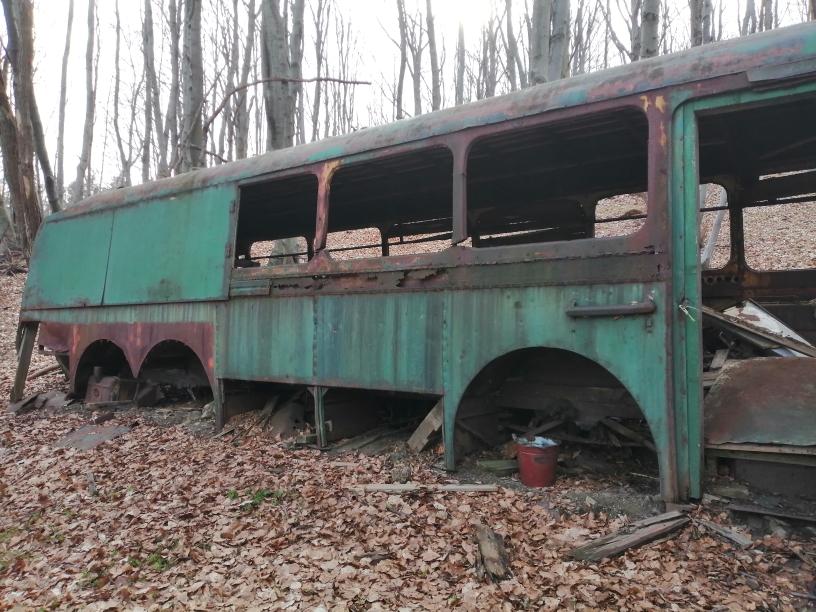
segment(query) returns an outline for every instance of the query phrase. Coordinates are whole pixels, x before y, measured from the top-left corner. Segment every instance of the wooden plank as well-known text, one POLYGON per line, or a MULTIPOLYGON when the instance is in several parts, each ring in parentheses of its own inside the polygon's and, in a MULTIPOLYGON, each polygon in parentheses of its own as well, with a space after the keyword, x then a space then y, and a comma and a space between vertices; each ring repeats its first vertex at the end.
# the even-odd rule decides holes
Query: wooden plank
POLYGON ((443 399, 440 399, 423 420, 411 436, 407 443, 410 449, 415 452, 420 452, 426 448, 429 444, 432 436, 440 430, 442 426, 444 418, 444 408, 443 399))
POLYGON ((32 323, 22 323, 21 338, 17 359, 18 362, 13 385, 10 396, 10 400, 12 403, 20 401, 23 397, 27 377, 30 365, 32 353, 38 329, 39 323, 36 322, 32 323))
POLYGON ((796 514, 773 509, 766 508, 761 506, 745 504, 729 504, 728 509, 735 512, 754 514, 777 517, 787 519, 805 522, 816 523, 816 516, 796 514))
POLYGON ((636 432, 626 427, 622 424, 608 417, 601 420, 601 423, 613 431, 624 437, 636 442, 638 442, 650 450, 656 453, 656 448, 653 442, 636 432))
POLYGON ((723 348, 716 351, 711 363, 709 367, 709 371, 716 371, 721 369, 725 363, 728 357, 730 348, 723 348))
POLYGON ((722 443, 720 444, 706 444, 706 450, 723 450, 740 451, 762 453, 816 456, 816 447, 810 446, 773 445, 742 443, 722 443))
POLYGON ((619 531, 601 538, 571 551, 570 556, 580 560, 598 560, 618 555, 632 548, 638 547, 673 533, 689 523, 690 518, 676 511, 652 518, 650 523, 644 525, 643 520, 619 531), (673 518, 663 518, 670 514, 673 518))
POLYGON ((748 548, 753 542, 751 537, 724 526, 718 524, 704 519, 695 518, 693 520, 695 524, 701 525, 710 531, 726 539, 741 548, 748 548))
POLYGON ((371 484, 353 485, 346 488, 360 492, 382 492, 400 494, 421 491, 452 492, 495 492, 499 490, 498 485, 486 484, 430 484, 408 483, 403 484, 397 483, 384 483, 380 484, 371 484))
POLYGON ((484 571, 491 580, 495 582, 508 577, 510 572, 508 556, 504 544, 503 539, 494 531, 485 525, 481 524, 476 524, 474 528, 480 564, 484 571))

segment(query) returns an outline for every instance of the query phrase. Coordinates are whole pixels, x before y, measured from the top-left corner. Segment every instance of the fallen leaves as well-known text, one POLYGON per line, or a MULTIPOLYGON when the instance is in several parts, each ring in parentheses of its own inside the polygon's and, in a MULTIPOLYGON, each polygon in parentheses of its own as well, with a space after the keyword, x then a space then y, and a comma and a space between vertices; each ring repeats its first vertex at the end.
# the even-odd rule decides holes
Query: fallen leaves
MULTIPOLYGON (((564 477, 548 492, 501 489, 492 493, 418 491, 395 495, 382 492, 352 493, 349 487, 388 481, 391 468, 382 458, 357 455, 347 462, 312 450, 290 451, 262 435, 245 437, 237 447, 230 440, 195 437, 181 427, 161 428, 144 423, 90 451, 54 446, 61 437, 86 423, 79 414, 68 412, 47 418, 35 413, 15 419, 3 411, 0 415, 0 600, 5 608, 63 607, 96 610, 157 607, 367 610, 388 609, 629 609, 793 609, 803 603, 790 594, 808 591, 814 571, 790 550, 812 559, 813 543, 785 542, 771 535, 744 552, 703 530, 686 529, 670 542, 658 542, 593 565, 567 559, 568 550, 622 526, 623 520, 592 513, 570 515, 566 492, 589 483, 564 477), (484 524, 503 537, 509 562, 509 577, 494 584, 478 577, 475 525, 484 524)), ((13 368, 13 333, 4 337, 0 391, 7 396, 13 368)), ((411 465, 411 480, 423 484, 444 484, 444 477, 418 461, 411 465)), ((42 377, 35 385, 57 385, 59 378, 42 377)), ((6 332, 14 327, 8 319, 0 322, 6 332)), ((133 425, 112 420, 109 425, 133 425)))

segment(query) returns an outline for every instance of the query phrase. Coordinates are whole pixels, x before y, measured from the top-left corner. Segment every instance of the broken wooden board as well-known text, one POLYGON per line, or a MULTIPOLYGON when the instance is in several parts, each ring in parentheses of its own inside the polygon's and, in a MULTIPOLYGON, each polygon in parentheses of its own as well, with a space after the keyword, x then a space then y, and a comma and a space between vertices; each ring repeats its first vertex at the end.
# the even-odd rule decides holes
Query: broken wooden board
POLYGON ((412 434, 407 443, 410 449, 415 452, 420 452, 426 448, 430 443, 432 436, 440 430, 442 426, 444 418, 444 412, 443 399, 440 399, 412 434))
POLYGON ((601 420, 601 423, 616 433, 624 437, 641 444, 653 452, 656 452, 656 448, 653 442, 640 434, 632 430, 615 420, 608 417, 601 420))
POLYGON ((779 510, 766 508, 761 506, 746 504, 729 504, 728 509, 733 512, 753 514, 775 517, 797 521, 816 523, 816 516, 791 513, 779 510))
POLYGON ((595 561, 621 554, 632 548, 638 547, 668 535, 678 530, 690 522, 690 518, 680 511, 672 511, 632 523, 615 532, 572 550, 570 556, 579 560, 590 560, 595 561))
POLYGON ((430 484, 408 483, 403 484, 397 483, 385 483, 381 484, 368 484, 354 485, 347 487, 350 490, 361 492, 370 492, 407 493, 421 491, 450 492, 495 492, 499 490, 498 485, 486 484, 430 484))
POLYGON ((508 577, 510 573, 509 561, 502 537, 484 524, 475 524, 474 530, 479 556, 478 563, 486 575, 493 581, 499 581, 508 577))
POLYGON ((113 439, 129 432, 131 428, 124 426, 115 426, 85 425, 67 434, 57 441, 56 446, 64 448, 74 448, 82 450, 88 450, 93 449, 105 442, 113 439))
POLYGON ((499 460, 478 460, 477 465, 481 468, 497 475, 507 476, 518 472, 518 463, 516 459, 501 459, 499 460))
POLYGON ((53 410, 63 408, 67 403, 67 395, 64 391, 52 390, 44 393, 37 393, 19 401, 9 404, 8 411, 16 416, 20 416, 40 409, 53 410))
POLYGON ((699 524, 713 533, 731 542, 740 548, 748 548, 753 542, 751 537, 732 529, 704 519, 695 518, 693 520, 695 524, 699 524))

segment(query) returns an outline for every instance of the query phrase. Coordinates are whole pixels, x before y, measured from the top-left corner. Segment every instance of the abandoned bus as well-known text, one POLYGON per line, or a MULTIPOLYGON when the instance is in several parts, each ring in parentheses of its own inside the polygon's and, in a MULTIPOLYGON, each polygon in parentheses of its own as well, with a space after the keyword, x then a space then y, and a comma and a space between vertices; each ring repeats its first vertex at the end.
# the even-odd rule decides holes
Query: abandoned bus
POLYGON ((342 434, 343 410, 364 422, 377 403, 361 398, 384 397, 393 408, 417 402, 440 415, 446 468, 454 470, 462 437, 490 442, 509 432, 502 410, 511 409, 571 423, 573 434, 604 420, 621 424, 654 447, 665 500, 700 497, 709 421, 720 453, 744 442, 815 447, 813 401, 816 277, 813 259, 796 270, 759 270, 749 259, 752 211, 773 207, 793 225, 816 191, 816 25, 807 23, 555 82, 380 127, 98 195, 47 218, 37 237, 22 304, 14 396, 21 397, 34 345, 53 352, 64 363, 73 391, 81 396, 107 375, 125 380, 186 381, 212 390, 219 428, 229 416, 230 395, 240 390, 301 389, 321 445, 342 434), (701 216, 717 216, 730 240, 717 262, 701 266, 701 216), (729 363, 747 366, 738 408, 728 390, 741 371, 729 363), (763 317, 798 335, 768 330, 763 317), (796 394, 796 383, 810 387, 810 400, 796 394), (714 378, 729 368, 725 382, 714 378))

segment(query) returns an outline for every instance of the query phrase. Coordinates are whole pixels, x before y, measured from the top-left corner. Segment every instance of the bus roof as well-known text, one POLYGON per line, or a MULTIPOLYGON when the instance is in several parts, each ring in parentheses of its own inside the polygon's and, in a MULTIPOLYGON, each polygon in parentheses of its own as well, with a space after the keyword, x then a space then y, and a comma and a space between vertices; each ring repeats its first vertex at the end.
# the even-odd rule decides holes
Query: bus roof
POLYGON ((811 22, 693 48, 685 51, 644 60, 612 68, 526 88, 515 92, 429 113, 377 127, 365 128, 349 134, 267 153, 254 157, 125 188, 101 192, 48 217, 48 221, 148 199, 167 196, 209 186, 244 180, 284 170, 453 133, 472 127, 488 125, 542 113, 730 75, 744 75, 743 88, 755 83, 816 73, 816 23, 811 22))

